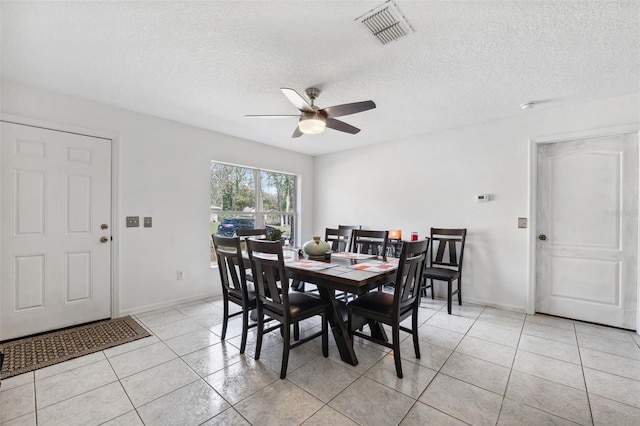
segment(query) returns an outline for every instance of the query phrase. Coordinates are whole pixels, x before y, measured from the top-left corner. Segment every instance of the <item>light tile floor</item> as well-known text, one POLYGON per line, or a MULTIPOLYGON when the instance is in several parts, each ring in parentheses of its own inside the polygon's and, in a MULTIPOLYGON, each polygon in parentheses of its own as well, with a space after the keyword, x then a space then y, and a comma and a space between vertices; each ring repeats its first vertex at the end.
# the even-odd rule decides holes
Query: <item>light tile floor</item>
MULTIPOLYGON (((239 316, 230 321, 226 342, 220 340, 222 313, 221 300, 202 300, 136 316, 154 336, 2 381, 0 392, 0 423, 4 425, 310 425, 538 425, 553 424, 640 425, 640 336, 631 332, 542 315, 528 315, 475 305, 454 306, 453 315, 447 315, 444 300, 423 299, 419 315, 422 359, 415 359, 410 335, 404 334, 401 349, 405 379, 396 379, 392 353, 388 349, 360 339, 354 342, 360 365, 354 367, 341 361, 333 345, 328 358, 322 358, 319 338, 292 350, 286 380, 280 380, 281 338, 277 331, 266 336, 260 361, 254 361, 255 331, 251 332, 245 355, 239 355, 241 323, 239 316)), ((316 319, 303 323, 301 332, 314 332, 320 325, 316 319)))

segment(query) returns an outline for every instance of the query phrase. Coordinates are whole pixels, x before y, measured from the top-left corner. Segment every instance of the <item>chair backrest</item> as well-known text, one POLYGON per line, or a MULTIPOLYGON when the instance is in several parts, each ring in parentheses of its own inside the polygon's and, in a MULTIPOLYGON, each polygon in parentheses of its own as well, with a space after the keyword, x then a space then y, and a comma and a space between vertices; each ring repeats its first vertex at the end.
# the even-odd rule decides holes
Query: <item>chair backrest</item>
POLYGON ((285 278, 281 280, 280 277, 287 277, 284 261, 282 244, 278 241, 259 240, 250 238, 246 241, 247 245, 247 249, 251 263, 252 273, 259 300, 263 303, 263 307, 269 310, 277 312, 282 315, 289 312, 288 305, 289 280, 285 278))
POLYGON ((419 300, 422 280, 422 276, 429 246, 429 238, 421 240, 404 242, 402 248, 395 280, 394 291, 394 309, 403 309, 419 300))
POLYGON ((361 225, 338 225, 338 229, 350 229, 352 230, 361 229, 361 225))
POLYGON ((353 233, 351 249, 350 251, 355 253, 370 254, 381 256, 386 258, 388 239, 388 231, 365 230, 355 229, 353 233))
POLYGON ((236 235, 240 237, 257 237, 265 239, 267 238, 267 232, 266 228, 260 228, 256 229, 239 229, 236 231, 236 235))
POLYGON ((247 297, 247 284, 245 270, 240 241, 240 237, 226 237, 218 235, 212 235, 215 253, 216 253, 223 290, 233 294, 237 297, 247 297))
POLYGON ((352 233, 353 229, 349 228, 336 229, 332 228, 326 228, 325 233, 325 241, 331 245, 331 250, 335 252, 344 252, 349 250, 351 246, 352 233))
POLYGON ((459 229, 431 228, 431 266, 444 267, 456 270, 461 272, 462 266, 464 249, 466 237, 467 229, 459 229))

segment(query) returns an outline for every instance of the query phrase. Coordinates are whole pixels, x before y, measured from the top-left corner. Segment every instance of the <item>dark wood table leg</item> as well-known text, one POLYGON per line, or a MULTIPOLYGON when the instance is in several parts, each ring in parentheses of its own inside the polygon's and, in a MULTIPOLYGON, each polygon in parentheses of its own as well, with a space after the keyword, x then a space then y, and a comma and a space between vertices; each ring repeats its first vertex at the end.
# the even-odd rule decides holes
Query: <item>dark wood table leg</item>
POLYGON ((382 323, 375 321, 369 321, 368 324, 370 328, 372 337, 383 341, 388 342, 388 337, 382 323))
POLYGON ((335 299, 335 289, 328 289, 323 286, 317 286, 321 297, 331 303, 333 310, 332 314, 328 316, 329 324, 333 333, 340 356, 342 360, 354 366, 358 365, 358 360, 353 348, 353 344, 348 334, 347 323, 343 321, 340 311, 340 302, 335 299))

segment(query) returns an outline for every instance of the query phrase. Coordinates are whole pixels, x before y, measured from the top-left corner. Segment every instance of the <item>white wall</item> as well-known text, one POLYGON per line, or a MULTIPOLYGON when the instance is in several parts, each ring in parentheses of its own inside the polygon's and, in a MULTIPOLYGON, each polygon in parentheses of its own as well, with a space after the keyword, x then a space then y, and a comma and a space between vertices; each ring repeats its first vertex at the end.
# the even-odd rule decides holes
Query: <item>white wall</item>
POLYGON ((418 231, 421 237, 427 236, 431 227, 467 227, 468 235, 464 264, 464 300, 525 311, 527 305, 529 246, 529 229, 517 229, 517 217, 529 217, 529 139, 640 122, 640 98, 634 94, 560 109, 523 111, 518 117, 404 139, 371 147, 317 157, 314 194, 315 200, 315 231, 340 224, 361 224, 364 228, 402 229, 405 237, 412 231, 418 231), (482 203, 474 201, 478 194, 492 194, 493 201, 482 203))
POLYGON ((125 110, 23 86, 14 82, 2 81, 1 108, 2 113, 108 133, 117 137, 118 153, 117 160, 118 198, 117 228, 117 239, 119 274, 116 281, 121 314, 132 313, 220 292, 218 271, 210 267, 210 244, 209 221, 210 197, 209 179, 210 161, 214 160, 298 174, 301 178, 301 236, 310 235, 313 221, 313 202, 312 198, 314 159, 308 156, 125 110), (125 228, 125 216, 152 216, 153 228, 125 228), (184 270, 184 278, 181 282, 175 278, 178 270, 184 270))
POLYGON ((209 161, 216 160, 294 173, 302 176, 302 210, 301 235, 303 240, 314 234, 323 235, 325 227, 340 224, 360 224, 368 228, 400 228, 406 233, 417 231, 425 237, 430 227, 467 227, 469 231, 465 260, 465 300, 521 310, 525 310, 527 297, 529 230, 517 228, 517 218, 529 215, 529 139, 640 122, 640 99, 636 94, 552 110, 529 110, 514 118, 414 137, 366 148, 313 158, 177 123, 87 101, 54 94, 3 80, 0 112, 114 134, 118 139, 119 212, 117 216, 119 276, 117 280, 121 313, 135 312, 212 293, 219 290, 217 271, 209 268, 209 161), (125 228, 124 217, 129 216, 153 216, 153 228, 125 228), (487 203, 477 203, 474 198, 479 194, 490 194, 495 198, 487 203), (184 270, 184 281, 176 281, 177 269, 184 270))

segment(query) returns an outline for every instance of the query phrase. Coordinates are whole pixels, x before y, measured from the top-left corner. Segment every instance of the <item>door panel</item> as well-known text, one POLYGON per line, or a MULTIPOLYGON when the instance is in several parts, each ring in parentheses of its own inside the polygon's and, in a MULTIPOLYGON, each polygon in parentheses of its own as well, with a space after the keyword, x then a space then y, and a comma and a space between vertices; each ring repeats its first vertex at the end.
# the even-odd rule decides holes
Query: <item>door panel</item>
POLYGON ((110 227, 111 207, 111 141, 103 139, 9 123, 1 123, 2 139, 2 176, 1 239, 0 340, 8 339, 111 317, 111 260, 110 231, 100 229, 103 223, 110 227), (102 236, 108 237, 107 244, 100 241, 102 236))
POLYGON ((544 313, 626 328, 635 329, 636 323, 638 220, 638 135, 629 134, 548 144, 538 148, 538 228, 536 289, 536 311, 544 313))

